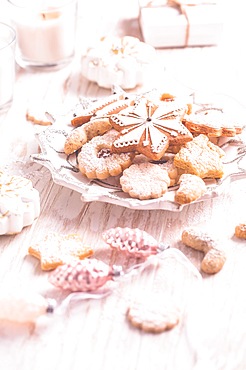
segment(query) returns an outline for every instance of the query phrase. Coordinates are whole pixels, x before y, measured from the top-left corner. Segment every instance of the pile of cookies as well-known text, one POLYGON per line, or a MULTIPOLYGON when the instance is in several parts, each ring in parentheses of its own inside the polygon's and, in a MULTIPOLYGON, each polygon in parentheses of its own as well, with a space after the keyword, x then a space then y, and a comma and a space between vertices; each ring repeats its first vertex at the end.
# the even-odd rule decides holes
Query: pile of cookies
POLYGON ((224 174, 223 159, 226 153, 215 143, 219 137, 232 137, 241 133, 243 128, 242 124, 236 122, 220 109, 209 107, 201 108, 186 99, 169 94, 153 91, 148 93, 136 94, 116 93, 92 103, 88 108, 81 110, 79 114, 74 113, 71 122, 72 131, 68 133, 64 145, 64 150, 67 155, 77 152, 78 165, 80 172, 89 179, 106 179, 112 176, 119 177, 119 182, 123 192, 128 193, 130 197, 145 200, 159 198, 165 194, 170 187, 177 186, 178 188, 175 194, 175 201, 180 204, 184 204, 192 202, 204 195, 207 190, 204 179, 221 179, 224 174))

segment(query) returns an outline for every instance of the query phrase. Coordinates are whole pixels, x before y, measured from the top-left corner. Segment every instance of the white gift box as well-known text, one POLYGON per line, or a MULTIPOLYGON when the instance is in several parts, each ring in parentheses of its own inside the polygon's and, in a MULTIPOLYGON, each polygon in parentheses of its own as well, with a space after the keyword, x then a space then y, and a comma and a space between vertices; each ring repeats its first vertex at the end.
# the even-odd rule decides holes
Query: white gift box
POLYGON ((147 3, 143 0, 140 3, 139 21, 144 41, 149 44, 157 48, 167 48, 193 46, 218 45, 223 29, 223 19, 221 10, 221 6, 217 3, 206 2, 194 5, 169 5, 166 0, 156 2, 152 1, 147 3))

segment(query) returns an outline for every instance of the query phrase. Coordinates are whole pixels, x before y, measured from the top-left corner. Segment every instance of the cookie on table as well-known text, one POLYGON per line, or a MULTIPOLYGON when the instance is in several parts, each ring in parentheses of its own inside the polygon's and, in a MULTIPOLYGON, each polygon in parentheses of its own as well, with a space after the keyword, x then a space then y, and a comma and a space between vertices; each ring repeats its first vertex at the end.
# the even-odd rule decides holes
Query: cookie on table
POLYGON ((192 113, 184 116, 183 121, 184 125, 194 134, 204 134, 210 137, 232 137, 236 135, 241 133, 243 128, 241 124, 237 122, 234 118, 229 116, 220 109, 207 108, 203 108, 192 113))
POLYGON ((131 104, 133 104, 132 99, 128 99, 128 98, 124 93, 120 94, 114 93, 107 97, 101 98, 89 104, 89 107, 85 108, 81 107, 77 111, 72 113, 71 122, 72 126, 77 127, 87 122, 96 115, 99 117, 102 117, 117 113, 121 110, 126 108, 131 104))
POLYGON ((76 260, 80 260, 91 256, 94 252, 92 248, 85 246, 80 235, 76 234, 71 234, 63 235, 56 233, 50 233, 44 237, 44 239, 33 245, 29 246, 28 251, 29 255, 33 256, 40 260, 40 265, 42 270, 50 270, 54 269, 58 266, 76 260))
POLYGON ((237 238, 246 239, 246 223, 241 223, 237 225, 236 224, 235 231, 235 235, 237 238))
POLYGON ((145 304, 138 302, 134 303, 127 309, 126 316, 128 321, 132 326, 145 332, 156 334, 172 329, 177 326, 180 320, 180 310, 173 305, 169 304, 165 306, 158 303, 152 300, 143 302, 145 304))
POLYGON ((207 189, 204 180, 199 177, 195 175, 189 174, 182 174, 179 179, 179 187, 176 192, 175 195, 175 201, 180 204, 187 204, 193 202, 201 197, 206 193, 207 189))
POLYGON ((153 160, 159 160, 164 154, 170 145, 181 145, 193 139, 192 135, 186 127, 182 124, 181 119, 187 109, 187 105, 179 102, 160 102, 156 104, 143 97, 136 101, 134 106, 124 110, 116 115, 111 115, 109 118, 113 128, 120 132, 119 137, 113 142, 112 150, 117 153, 133 151, 143 154, 153 160))
POLYGON ((166 193, 170 184, 170 179, 167 171, 156 164, 147 162, 145 163, 133 164, 128 168, 124 170, 122 175, 120 178, 120 183, 123 191, 129 194, 133 198, 144 200, 159 198, 166 193))
POLYGON ((113 153, 111 149, 114 141, 118 135, 118 132, 112 129, 108 131, 108 132, 101 136, 97 136, 93 138, 88 142, 82 146, 80 153, 78 155, 78 164, 80 172, 90 179, 105 179, 111 176, 116 176, 122 173, 123 170, 127 168, 131 165, 135 155, 135 153, 113 153))
POLYGON ((202 178, 220 178, 223 176, 224 172, 223 164, 222 160, 225 155, 225 153, 221 148, 216 145, 212 143, 206 135, 200 134, 191 141, 185 144, 175 156, 174 159, 174 165, 188 173, 196 175, 202 178))

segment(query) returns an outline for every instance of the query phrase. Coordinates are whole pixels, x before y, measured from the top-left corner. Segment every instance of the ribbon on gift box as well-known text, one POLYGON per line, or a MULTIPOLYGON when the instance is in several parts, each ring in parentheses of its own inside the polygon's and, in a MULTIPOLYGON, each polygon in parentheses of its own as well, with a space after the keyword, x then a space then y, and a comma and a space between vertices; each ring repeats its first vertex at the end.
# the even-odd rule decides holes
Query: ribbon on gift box
POLYGON ((175 7, 181 14, 185 16, 187 23, 185 38, 185 42, 184 47, 186 47, 189 45, 190 29, 190 24, 191 24, 188 10, 190 6, 209 5, 216 5, 218 0, 167 0, 151 0, 153 1, 149 1, 146 3, 147 4, 140 6, 145 8, 156 7, 161 7, 166 6, 175 7))

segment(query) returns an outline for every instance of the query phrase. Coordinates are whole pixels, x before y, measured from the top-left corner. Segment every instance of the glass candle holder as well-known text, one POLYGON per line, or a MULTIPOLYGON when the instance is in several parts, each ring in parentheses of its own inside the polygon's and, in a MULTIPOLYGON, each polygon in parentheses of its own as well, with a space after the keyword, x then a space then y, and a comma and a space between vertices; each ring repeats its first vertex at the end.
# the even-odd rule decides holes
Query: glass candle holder
POLYGON ((14 87, 15 81, 15 51, 16 35, 14 29, 8 25, 4 23, 0 23, 0 113, 7 111, 11 105, 13 98, 14 87))
POLYGON ((10 11, 10 16, 16 31, 17 39, 16 60, 19 65, 24 68, 44 68, 48 69, 52 68, 60 68, 71 62, 75 53, 76 36, 77 14, 77 0, 54 0, 50 1, 32 0, 8 0, 10 11))

